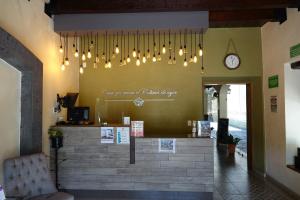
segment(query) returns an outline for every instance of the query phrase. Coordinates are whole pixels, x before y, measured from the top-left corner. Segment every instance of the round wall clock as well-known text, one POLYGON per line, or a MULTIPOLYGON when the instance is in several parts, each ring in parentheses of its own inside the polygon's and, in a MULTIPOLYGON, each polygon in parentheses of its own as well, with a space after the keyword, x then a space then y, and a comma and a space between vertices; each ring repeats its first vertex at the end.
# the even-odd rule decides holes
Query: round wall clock
POLYGON ((237 69, 240 65, 241 61, 239 56, 238 55, 233 53, 230 53, 226 55, 224 59, 224 65, 229 69, 237 69))

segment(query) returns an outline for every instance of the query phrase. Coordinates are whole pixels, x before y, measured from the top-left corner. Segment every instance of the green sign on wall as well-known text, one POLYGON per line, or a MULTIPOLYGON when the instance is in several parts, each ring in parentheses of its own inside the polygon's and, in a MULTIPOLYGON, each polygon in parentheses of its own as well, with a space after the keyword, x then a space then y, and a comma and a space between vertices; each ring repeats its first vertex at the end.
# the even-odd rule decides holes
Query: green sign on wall
POLYGON ((268 81, 269 85, 269 88, 275 88, 279 86, 279 79, 278 75, 274 75, 274 76, 269 77, 268 81))
POLYGON ((290 58, 292 58, 300 55, 300 43, 291 47, 290 48, 290 58))

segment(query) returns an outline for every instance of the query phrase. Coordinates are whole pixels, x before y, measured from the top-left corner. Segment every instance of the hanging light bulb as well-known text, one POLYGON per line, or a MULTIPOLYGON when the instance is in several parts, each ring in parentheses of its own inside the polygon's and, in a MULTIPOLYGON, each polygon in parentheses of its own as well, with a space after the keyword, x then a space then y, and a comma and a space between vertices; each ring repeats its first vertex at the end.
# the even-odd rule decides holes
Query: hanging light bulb
POLYGON ((204 67, 202 65, 201 72, 203 75, 204 73, 204 67))
POLYGON ((65 71, 65 68, 64 61, 61 66, 61 70, 64 71, 65 71))
POLYGON ((183 50, 181 45, 179 51, 179 56, 182 56, 183 54, 183 50))
POLYGON ((107 68, 108 68, 108 64, 106 60, 105 63, 104 67, 107 68))
POLYGON ((134 47, 132 54, 132 55, 135 59, 137 55, 135 48, 134 47))
POLYGON ((96 60, 93 64, 94 69, 97 69, 97 63, 96 60))
POLYGON ((83 68, 86 68, 87 67, 87 63, 85 62, 82 63, 83 68))
POLYGON ((84 72, 84 70, 81 64, 79 72, 81 73, 79 74, 83 74, 84 72))
POLYGON ((95 59, 96 63, 99 63, 100 62, 99 55, 97 54, 95 59))
POLYGON ((184 67, 187 67, 188 65, 188 63, 185 57, 184 62, 184 67))
POLYGON ((193 63, 194 62, 193 57, 191 54, 189 61, 191 63, 193 63))
POLYGON ((151 56, 149 48, 147 51, 147 58, 150 58, 151 56))
POLYGON ((75 56, 76 58, 80 56, 79 55, 78 49, 76 49, 74 54, 74 58, 75 56))
POLYGON ((176 60, 175 55, 173 59, 173 64, 176 64, 176 60))
POLYGON ((160 61, 161 61, 161 55, 159 51, 158 53, 157 60, 160 61))
POLYGON ((115 53, 118 54, 119 54, 120 51, 118 45, 118 31, 117 34, 117 43, 115 49, 115 53))
POLYGON ((60 45, 59 52, 62 53, 64 52, 62 42, 62 37, 60 32, 60 45))
POLYGON ((138 56, 137 58, 136 62, 136 66, 140 66, 141 62, 140 64, 140 60, 138 56))
POLYGON ((68 66, 69 66, 70 62, 69 62, 68 58, 65 58, 65 65, 68 66))
POLYGON ((165 54, 166 54, 166 50, 165 41, 165 33, 164 31, 164 35, 163 38, 164 36, 164 41, 162 49, 162 53, 165 54))
POLYGON ((152 60, 154 62, 156 62, 157 61, 155 53, 154 54, 152 60))
POLYGON ((118 54, 119 54, 120 51, 117 43, 115 50, 115 53, 118 54))
POLYGON ((194 63, 197 63, 198 58, 196 57, 198 56, 194 55, 193 60, 194 63))
POLYGON ((84 51, 83 50, 82 57, 82 61, 85 61, 86 60, 86 56, 84 51))
POLYGON ((91 59, 92 55, 90 49, 88 49, 88 51, 87 55, 88 59, 91 59))
POLYGON ((162 52, 164 54, 166 54, 166 49, 165 45, 163 45, 162 52))
POLYGON ((61 45, 59 49, 59 52, 62 53, 64 52, 62 45, 61 45))
POLYGON ((131 61, 129 54, 127 57, 127 61, 126 59, 127 63, 128 63, 132 62, 131 61))
POLYGON ((199 46, 200 50, 199 48, 199 52, 198 52, 200 57, 203 56, 203 51, 201 47, 202 46, 199 46))
POLYGON ((146 63, 146 59, 147 60, 145 55, 144 53, 142 60, 143 63, 146 63))
POLYGON ((111 68, 112 66, 110 59, 109 60, 107 64, 107 68, 111 68))
POLYGON ((171 56, 169 56, 168 64, 171 64, 169 65, 173 64, 173 62, 171 56))

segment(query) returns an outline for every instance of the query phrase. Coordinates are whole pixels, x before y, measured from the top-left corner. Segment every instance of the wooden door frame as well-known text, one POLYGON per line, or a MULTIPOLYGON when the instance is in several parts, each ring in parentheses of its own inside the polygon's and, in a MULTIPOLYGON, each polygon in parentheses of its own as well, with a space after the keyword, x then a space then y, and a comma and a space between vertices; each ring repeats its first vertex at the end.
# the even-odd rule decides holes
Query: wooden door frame
MULTIPOLYGON (((204 94, 205 85, 216 84, 216 85, 235 84, 245 84, 246 86, 246 93, 247 121, 247 166, 248 170, 252 170, 253 168, 253 163, 252 165, 253 159, 252 154, 253 150, 252 141, 252 124, 253 126, 252 118, 253 98, 252 90, 253 88, 253 83, 251 83, 251 81, 244 79, 246 80, 234 80, 236 79, 228 80, 221 80, 225 78, 215 78, 215 80, 208 80, 204 77, 202 80, 202 93, 204 94)), ((204 95, 202 95, 203 109, 203 116, 204 114, 204 95)))

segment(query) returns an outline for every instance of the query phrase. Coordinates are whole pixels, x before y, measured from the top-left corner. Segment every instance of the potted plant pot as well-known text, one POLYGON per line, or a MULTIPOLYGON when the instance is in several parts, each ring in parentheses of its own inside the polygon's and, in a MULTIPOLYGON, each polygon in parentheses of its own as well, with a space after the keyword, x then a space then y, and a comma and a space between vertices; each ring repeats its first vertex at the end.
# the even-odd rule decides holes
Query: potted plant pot
POLYGON ((227 146, 228 154, 235 154, 235 150, 236 146, 235 144, 228 144, 227 146))
POLYGON ((50 138, 51 142, 51 147, 54 148, 59 148, 63 147, 63 137, 52 137, 50 138))
POLYGON ((234 155, 235 153, 235 149, 237 144, 239 143, 240 139, 241 138, 235 138, 231 135, 228 135, 225 139, 227 146, 227 150, 229 155, 234 155))
POLYGON ((51 141, 51 147, 54 148, 58 148, 56 149, 63 147, 63 134, 59 129, 53 128, 51 128, 48 130, 49 138, 51 141))

